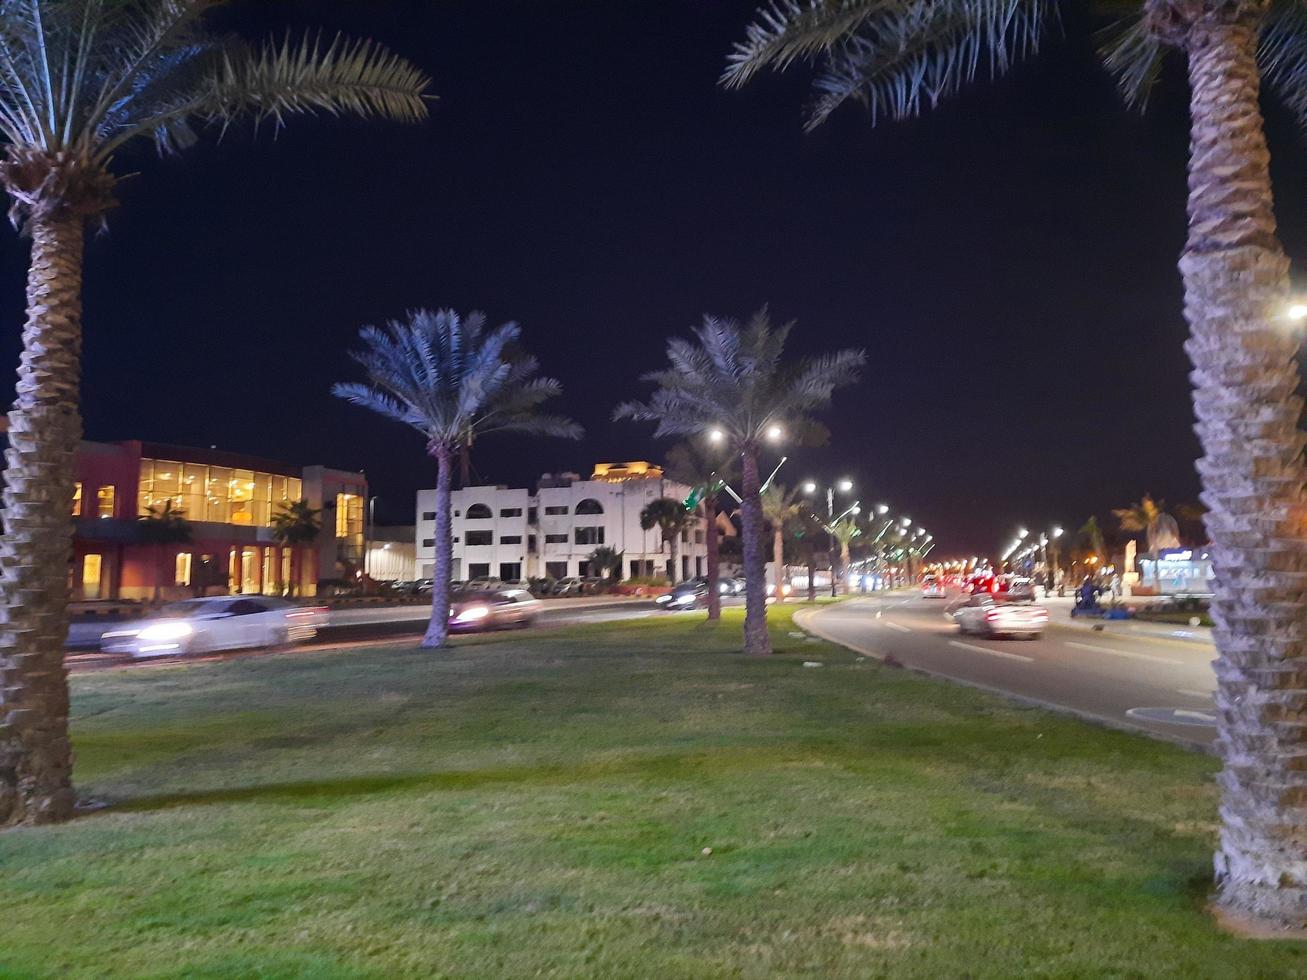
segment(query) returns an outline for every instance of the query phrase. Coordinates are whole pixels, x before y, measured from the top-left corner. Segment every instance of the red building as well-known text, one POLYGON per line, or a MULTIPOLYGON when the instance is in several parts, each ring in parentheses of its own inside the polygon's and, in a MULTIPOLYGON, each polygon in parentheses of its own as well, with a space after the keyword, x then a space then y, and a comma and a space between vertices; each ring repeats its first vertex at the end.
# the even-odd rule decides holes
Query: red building
POLYGON ((239 454, 134 441, 115 443, 82 442, 76 464, 74 557, 70 572, 73 599, 112 599, 179 598, 207 594, 246 593, 315 595, 321 583, 352 580, 362 568, 365 540, 364 518, 368 487, 362 473, 291 464, 239 454), (271 518, 281 505, 303 499, 320 511, 321 530, 314 544, 282 548, 272 535, 271 518), (138 518, 169 499, 192 525, 190 543, 157 545, 147 541, 138 518))

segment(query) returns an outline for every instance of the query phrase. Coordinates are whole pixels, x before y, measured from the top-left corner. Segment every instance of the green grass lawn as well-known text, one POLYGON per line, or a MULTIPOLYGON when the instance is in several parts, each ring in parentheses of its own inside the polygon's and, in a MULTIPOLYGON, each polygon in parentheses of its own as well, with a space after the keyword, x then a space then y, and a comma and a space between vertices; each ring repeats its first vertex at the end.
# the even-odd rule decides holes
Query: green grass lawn
POLYGON ((75 730, 81 791, 112 806, 67 826, 0 834, 0 976, 177 976, 930 977, 1269 977, 1307 974, 1307 945, 1236 940, 1217 931, 1203 912, 1214 829, 1213 760, 1158 742, 1102 729, 875 664, 825 644, 792 637, 785 610, 776 615, 777 656, 763 662, 738 655, 739 615, 717 628, 680 617, 470 639, 436 655, 397 645, 75 676, 75 730))

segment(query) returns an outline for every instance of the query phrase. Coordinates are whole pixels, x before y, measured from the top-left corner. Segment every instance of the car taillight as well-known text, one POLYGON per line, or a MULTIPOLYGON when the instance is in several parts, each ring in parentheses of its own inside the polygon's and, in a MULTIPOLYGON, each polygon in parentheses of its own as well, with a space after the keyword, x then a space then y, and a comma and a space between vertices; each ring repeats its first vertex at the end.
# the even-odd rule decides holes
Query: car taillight
POLYGON ((986 612, 985 617, 987 621, 992 621, 998 619, 1000 616, 1000 612, 997 610, 991 610, 986 612))

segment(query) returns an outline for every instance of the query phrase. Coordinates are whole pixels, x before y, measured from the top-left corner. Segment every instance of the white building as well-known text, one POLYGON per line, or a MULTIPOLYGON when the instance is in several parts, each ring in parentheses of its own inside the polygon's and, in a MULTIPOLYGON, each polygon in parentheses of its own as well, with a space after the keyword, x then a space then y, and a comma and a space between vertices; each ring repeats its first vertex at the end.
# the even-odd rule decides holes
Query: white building
MULTIPOLYGON (((647 504, 661 496, 684 501, 691 488, 664 478, 660 468, 641 461, 618 464, 597 464, 591 478, 583 481, 578 474, 543 475, 536 491, 495 486, 471 487, 451 492, 452 577, 456 580, 492 576, 507 580, 541 577, 559 578, 589 574, 589 556, 597 547, 607 546, 623 554, 623 577, 664 575, 669 554, 657 528, 645 532, 640 526, 640 513, 647 504)), ((435 490, 417 493, 416 558, 418 576, 430 578, 434 564, 435 490)), ((677 580, 706 574, 705 533, 701 523, 682 532, 677 580)))

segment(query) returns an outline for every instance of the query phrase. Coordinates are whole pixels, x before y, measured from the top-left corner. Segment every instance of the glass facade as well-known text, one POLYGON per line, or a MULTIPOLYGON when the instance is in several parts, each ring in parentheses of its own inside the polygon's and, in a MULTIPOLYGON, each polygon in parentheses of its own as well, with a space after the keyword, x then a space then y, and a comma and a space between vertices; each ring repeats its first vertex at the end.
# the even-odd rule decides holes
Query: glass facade
POLYGON ((141 459, 137 514, 144 515, 150 506, 159 506, 169 499, 191 521, 235 524, 249 526, 268 526, 278 505, 303 499, 301 479, 250 470, 166 460, 141 459))
POLYGON ((363 555, 364 533, 364 520, 363 497, 357 494, 339 493, 336 496, 336 526, 335 533, 339 546, 339 555, 341 559, 356 566, 361 565, 363 555))

